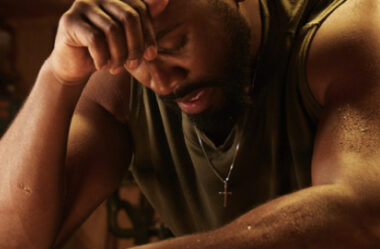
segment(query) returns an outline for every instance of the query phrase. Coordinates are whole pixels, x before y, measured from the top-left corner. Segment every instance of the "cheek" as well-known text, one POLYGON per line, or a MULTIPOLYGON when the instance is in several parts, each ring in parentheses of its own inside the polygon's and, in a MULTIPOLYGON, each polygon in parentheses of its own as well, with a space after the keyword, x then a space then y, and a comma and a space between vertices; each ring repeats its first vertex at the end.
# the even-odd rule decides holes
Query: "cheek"
MULTIPOLYGON (((224 40, 221 36, 216 33, 199 32, 194 34, 194 40, 192 44, 191 51, 194 51, 191 53, 192 59, 192 66, 195 70, 199 70, 204 71, 208 74, 214 75, 219 74, 222 72, 225 59, 225 47, 224 40)), ((197 30, 202 30, 201 28, 197 30)))
POLYGON ((213 92, 210 100, 211 106, 217 109, 217 108, 222 106, 225 100, 225 94, 222 89, 218 88, 213 88, 213 92))
POLYGON ((142 62, 136 69, 129 71, 128 71, 131 75, 133 77, 139 82, 144 85, 148 87, 149 87, 150 78, 150 74, 148 72, 147 67, 145 63, 146 62, 142 62))

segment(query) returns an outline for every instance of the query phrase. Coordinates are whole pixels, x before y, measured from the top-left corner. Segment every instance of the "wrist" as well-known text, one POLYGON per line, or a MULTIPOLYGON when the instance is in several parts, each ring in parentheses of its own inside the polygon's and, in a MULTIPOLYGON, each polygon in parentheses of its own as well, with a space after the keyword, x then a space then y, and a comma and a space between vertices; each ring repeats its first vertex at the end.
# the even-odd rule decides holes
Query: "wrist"
POLYGON ((38 75, 36 83, 32 90, 31 94, 38 92, 38 98, 42 98, 44 101, 44 105, 54 106, 57 105, 71 113, 75 107, 80 97, 85 86, 87 80, 75 81, 61 81, 54 72, 51 67, 49 59, 47 59, 43 65, 38 75))
POLYGON ((70 71, 67 67, 68 66, 63 66, 59 63, 58 59, 54 58, 53 54, 48 57, 43 66, 43 70, 49 71, 49 72, 53 77, 55 81, 56 82, 64 86, 83 86, 86 84, 92 73, 89 73, 85 75, 65 75, 66 73, 70 71))

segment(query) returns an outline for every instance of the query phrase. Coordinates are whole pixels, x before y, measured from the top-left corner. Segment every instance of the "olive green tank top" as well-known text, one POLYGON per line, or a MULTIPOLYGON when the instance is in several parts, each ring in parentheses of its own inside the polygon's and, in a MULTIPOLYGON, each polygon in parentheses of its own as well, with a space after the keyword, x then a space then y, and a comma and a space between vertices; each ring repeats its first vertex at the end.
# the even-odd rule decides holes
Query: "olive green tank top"
POLYGON ((223 196, 219 195, 223 188, 223 184, 212 171, 197 140, 195 130, 185 115, 173 112, 150 90, 133 80, 131 84, 132 90, 129 127, 133 138, 134 152, 130 168, 141 190, 175 235, 205 231, 220 227, 262 203, 288 193, 293 192, 311 185, 311 162, 313 143, 319 116, 322 109, 313 97, 306 79, 306 61, 310 44, 314 34, 326 17, 346 0, 260 0, 263 28, 262 44, 259 54, 253 107, 248 113, 244 131, 239 122, 222 145, 217 147, 202 133, 202 138, 205 143, 205 149, 210 159, 222 174, 226 176, 234 156, 236 143, 240 140, 240 149, 236 159, 229 186, 230 194, 227 207, 223 207, 223 196))

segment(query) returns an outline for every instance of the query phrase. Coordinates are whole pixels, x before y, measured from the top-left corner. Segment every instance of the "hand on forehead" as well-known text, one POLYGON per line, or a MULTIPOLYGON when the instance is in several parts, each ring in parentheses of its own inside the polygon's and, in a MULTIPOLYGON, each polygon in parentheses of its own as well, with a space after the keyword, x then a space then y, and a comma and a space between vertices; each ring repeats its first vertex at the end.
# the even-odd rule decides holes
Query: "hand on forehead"
POLYGON ((170 0, 143 0, 146 4, 149 10, 149 12, 152 18, 154 18, 156 17, 164 11, 170 0))

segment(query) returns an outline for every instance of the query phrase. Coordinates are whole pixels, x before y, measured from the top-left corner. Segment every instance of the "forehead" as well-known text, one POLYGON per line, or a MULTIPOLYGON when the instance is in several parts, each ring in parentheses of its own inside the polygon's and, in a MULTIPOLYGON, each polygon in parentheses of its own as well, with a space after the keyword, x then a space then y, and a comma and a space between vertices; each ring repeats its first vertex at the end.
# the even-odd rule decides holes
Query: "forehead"
POLYGON ((211 6, 207 2, 211 0, 170 0, 168 5, 165 9, 159 16, 155 17, 152 21, 155 28, 165 28, 165 26, 169 26, 177 23, 181 23, 192 22, 198 19, 208 13, 208 14, 212 12, 211 6))

